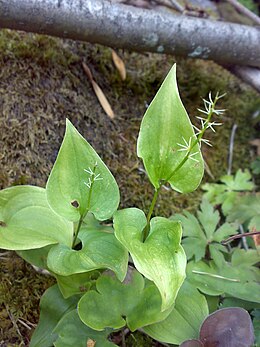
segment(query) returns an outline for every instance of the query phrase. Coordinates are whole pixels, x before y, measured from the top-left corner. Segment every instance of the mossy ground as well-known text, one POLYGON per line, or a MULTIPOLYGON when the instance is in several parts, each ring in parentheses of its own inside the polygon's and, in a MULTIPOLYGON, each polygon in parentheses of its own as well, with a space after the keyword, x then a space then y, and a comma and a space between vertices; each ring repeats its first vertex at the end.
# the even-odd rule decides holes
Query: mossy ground
MULTIPOLYGON (((212 180, 212 175, 217 180, 220 175, 226 173, 228 150, 231 128, 235 122, 238 126, 234 147, 233 170, 248 167, 251 160, 248 141, 254 137, 253 129, 251 121, 253 113, 260 107, 259 96, 250 88, 215 63, 175 58, 163 55, 130 53, 125 51, 118 51, 127 66, 127 80, 122 82, 112 62, 110 49, 101 46, 3 30, 0 34, 0 157, 1 161, 0 174, 0 188, 18 184, 30 184, 44 186, 62 140, 65 126, 65 117, 69 118, 82 134, 93 146, 107 164, 115 176, 121 190, 121 207, 136 206, 147 211, 153 192, 136 154, 136 141, 141 120, 146 108, 172 64, 177 61, 178 69, 178 83, 183 102, 192 120, 196 124, 197 107, 202 105, 201 97, 207 97, 208 92, 227 92, 227 96, 221 101, 220 107, 228 109, 222 120, 223 126, 209 137, 214 144, 213 148, 204 148, 203 153, 211 176, 206 172, 204 180, 212 180), (117 116, 113 121, 107 117, 98 102, 81 65, 84 60, 90 67, 95 79, 107 96, 117 116)), ((34 324, 38 318, 38 302, 42 293, 52 282, 51 278, 38 274, 11 252, 0 264, 1 281, 0 292, 1 315, 0 320, 0 346, 14 346, 27 345, 31 331, 17 319, 34 324)), ((158 201, 155 213, 168 216, 183 209, 195 210, 200 201, 201 190, 192 194, 182 195, 165 190, 158 201)), ((139 335, 129 337, 128 346, 151 346, 151 341, 141 342, 139 335)))

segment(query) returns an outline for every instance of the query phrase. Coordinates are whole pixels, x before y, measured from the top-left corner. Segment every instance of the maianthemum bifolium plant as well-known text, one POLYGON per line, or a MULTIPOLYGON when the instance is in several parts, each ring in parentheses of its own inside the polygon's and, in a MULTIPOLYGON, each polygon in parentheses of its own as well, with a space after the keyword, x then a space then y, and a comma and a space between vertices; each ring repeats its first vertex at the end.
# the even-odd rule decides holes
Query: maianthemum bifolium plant
POLYGON ((142 210, 135 208, 118 209, 119 201, 119 189, 112 174, 92 147, 67 119, 65 136, 45 189, 34 186, 16 186, 2 190, 0 194, 0 248, 14 250, 29 263, 48 270, 58 282, 45 292, 40 303, 40 320, 31 340, 31 347, 69 346, 85 347, 92 342, 97 347, 116 346, 108 336, 126 327, 133 331, 139 329, 158 340, 179 345, 185 340, 198 337, 200 327, 209 312, 206 298, 185 278, 186 256, 181 245, 182 229, 180 221, 159 217, 152 217, 157 198, 162 186, 167 182, 176 191, 183 193, 194 191, 200 183, 205 169, 200 149, 202 142, 211 145, 204 137, 205 130, 220 124, 212 120, 213 115, 221 116, 222 110, 216 110, 216 103, 221 96, 204 100, 205 110, 201 110, 201 128, 192 126, 179 95, 176 80, 176 66, 173 66, 146 112, 142 121, 137 146, 137 154, 142 159, 150 181, 154 188, 154 195, 147 216, 142 210), (105 222, 113 218, 113 226, 105 222))

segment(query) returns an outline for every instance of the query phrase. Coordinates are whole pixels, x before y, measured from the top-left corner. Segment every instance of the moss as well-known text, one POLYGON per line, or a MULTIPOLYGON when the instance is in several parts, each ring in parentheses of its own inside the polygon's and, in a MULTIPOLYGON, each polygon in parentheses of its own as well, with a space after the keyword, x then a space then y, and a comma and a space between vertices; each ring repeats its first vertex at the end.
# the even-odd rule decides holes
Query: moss
MULTIPOLYGON (((15 184, 31 184, 44 186, 62 140, 66 116, 70 119, 106 162, 115 176, 121 190, 121 207, 136 206, 147 211, 153 194, 153 190, 136 155, 136 141, 142 116, 173 62, 178 62, 178 78, 180 93, 193 122, 196 123, 197 107, 202 105, 201 97, 206 97, 210 90, 213 94, 219 91, 229 93, 221 102, 220 108, 227 108, 222 127, 208 138, 214 143, 214 148, 204 148, 203 153, 209 168, 216 180, 226 172, 228 148, 232 125, 237 122, 238 126, 234 149, 233 172, 240 167, 247 167, 250 161, 248 140, 254 136, 251 120, 252 113, 260 106, 257 94, 222 68, 211 62, 170 57, 163 55, 130 53, 126 51, 118 51, 127 66, 127 81, 122 82, 112 62, 110 49, 95 45, 56 39, 44 36, 1 30, 0 35, 0 146, 1 150, 0 189, 15 184), (107 96, 116 114, 115 120, 111 121, 105 114, 97 101, 91 86, 81 66, 83 59, 89 65, 96 80, 107 96)), ((37 274, 19 258, 12 257, 1 263, 1 275, 3 279, 0 289, 1 309, 0 332, 5 345, 9 343, 13 346, 28 342, 30 332, 19 323, 19 328, 23 338, 19 334, 11 322, 6 306, 16 320, 21 317, 33 323, 38 319, 38 303, 40 295, 50 283, 46 278, 37 274)), ((194 211, 200 203, 201 190, 191 194, 183 195, 164 189, 156 207, 156 214, 168 216, 185 208, 194 211)), ((141 346, 139 333, 129 338, 129 344, 141 346)), ((206 173, 205 180, 213 179, 206 173)))
POLYGON ((31 333, 35 324, 37 324, 39 312, 38 306, 40 297, 48 287, 54 283, 54 280, 50 277, 41 275, 33 270, 30 265, 25 262, 13 252, 7 252, 1 255, 0 270, 1 275, 0 290, 0 346, 21 346, 28 345, 31 333))

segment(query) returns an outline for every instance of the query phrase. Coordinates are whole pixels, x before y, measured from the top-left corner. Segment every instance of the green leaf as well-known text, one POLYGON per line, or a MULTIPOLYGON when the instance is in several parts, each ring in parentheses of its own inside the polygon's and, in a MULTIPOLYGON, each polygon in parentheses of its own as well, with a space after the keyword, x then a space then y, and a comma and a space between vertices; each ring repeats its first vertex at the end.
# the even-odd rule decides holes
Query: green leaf
POLYGON ((180 290, 176 299, 176 303, 170 315, 163 321, 144 327, 143 330, 154 339, 164 342, 178 345, 187 339, 199 337, 199 330, 202 323, 209 312, 207 302, 205 296, 199 293, 199 291, 188 282, 185 281, 180 290))
POLYGON ((34 249, 30 250, 16 251, 16 253, 26 261, 31 264, 42 269, 47 269, 47 257, 48 253, 52 246, 53 245, 49 245, 42 248, 34 249))
POLYGON ((128 262, 128 255, 127 251, 116 238, 114 234, 82 226, 78 237, 82 242, 82 250, 75 250, 63 245, 56 245, 49 252, 47 260, 48 268, 55 273, 62 276, 68 276, 73 274, 107 268, 114 271, 120 281, 122 281, 126 275, 128 262))
POLYGON ((246 301, 239 299, 231 297, 225 297, 223 301, 222 300, 221 308, 234 307, 239 307, 243 308, 248 311, 250 311, 256 308, 260 309, 260 304, 254 302, 246 301))
POLYGON ((239 169, 234 177, 230 175, 228 175, 222 176, 220 180, 225 184, 226 184, 228 190, 231 191, 252 191, 254 187, 254 185, 252 181, 251 182, 252 177, 249 171, 245 169, 244 173, 241 169, 239 169))
POLYGON ((0 247, 4 249, 15 250, 25 250, 39 248, 52 244, 61 243, 71 247, 73 236, 73 224, 67 221, 55 213, 49 206, 46 197, 45 189, 32 186, 15 186, 0 191, 0 247))
POLYGON ((214 210, 213 206, 205 199, 204 198, 200 206, 200 211, 197 212, 198 218, 200 222, 203 227, 206 237, 208 241, 212 240, 215 229, 216 229, 220 219, 219 212, 214 210))
POLYGON ((72 221, 76 222, 88 211, 92 212, 98 220, 105 220, 110 218, 117 209, 119 202, 119 190, 116 181, 106 166, 92 147, 88 143, 78 132, 68 120, 66 122, 66 133, 57 158, 48 180, 47 185, 47 197, 50 205, 58 214, 72 221), (91 190, 87 185, 91 176, 86 170, 93 170, 96 166, 95 174, 96 178, 91 190))
POLYGON ((201 291, 209 295, 219 295, 225 293, 228 295, 244 300, 259 303, 260 301, 259 295, 260 287, 259 283, 260 279, 260 271, 255 267, 249 267, 251 266, 243 267, 239 266, 235 267, 228 263, 227 263, 219 269, 212 261, 208 265, 202 261, 197 263, 190 262, 187 267, 187 279, 201 291))
POLYGON ((112 347, 116 345, 111 342, 107 341, 107 337, 112 331, 112 329, 107 329, 104 331, 100 332, 93 330, 82 323, 83 322, 79 319, 76 309, 67 313, 60 321, 56 327, 54 331, 58 336, 57 340, 53 343, 55 347, 73 347, 71 346, 80 347, 88 347, 87 343, 90 339, 95 342, 95 347, 112 347))
POLYGON ((142 240, 142 232, 146 224, 146 218, 142 210, 134 208, 130 208, 118 211, 114 215, 114 224, 115 234, 118 239, 130 253, 136 268, 140 272, 147 278, 155 283, 161 293, 162 301, 162 310, 166 310, 173 305, 178 291, 184 280, 185 276, 186 259, 184 250, 180 244, 182 231, 180 223, 175 221, 160 217, 153 218, 150 223, 150 232, 144 243, 142 240))
POLYGON ((219 227, 215 232, 213 236, 213 241, 217 242, 221 242, 226 238, 232 235, 236 234, 238 227, 236 224, 232 223, 225 223, 219 227))
POLYGON ((31 337, 30 347, 49 347, 53 346, 53 342, 57 339, 57 335, 53 331, 56 326, 65 313, 75 309, 78 298, 76 297, 72 297, 66 300, 62 296, 56 284, 48 289, 43 295, 40 302, 40 319, 36 329, 33 334, 32 339, 31 337))
POLYGON ((254 317, 253 320, 253 325, 255 333, 255 337, 256 347, 260 346, 260 309, 256 309, 250 314, 254 317))
POLYGON ((254 186, 253 182, 249 180, 251 180, 251 176, 248 170, 244 172, 238 170, 235 176, 229 175, 222 176, 219 180, 223 183, 217 184, 210 184, 208 183, 202 186, 202 189, 207 191, 203 196, 210 201, 214 205, 222 204, 222 210, 225 215, 229 214, 233 207, 236 203, 239 197, 239 192, 248 191, 253 190, 254 186))
POLYGON ((249 227, 251 229, 255 228, 256 230, 260 230, 260 195, 248 195, 240 198, 239 200, 234 206, 230 212, 227 219, 230 221, 236 221, 240 223, 241 224, 246 222, 250 222, 249 227))
POLYGON ((231 260, 232 266, 242 266, 240 267, 252 265, 259 263, 260 255, 258 250, 248 249, 248 250, 236 248, 233 253, 232 256, 231 260))
POLYGON ((74 295, 79 294, 83 295, 82 294, 91 288, 100 274, 98 271, 94 271, 90 272, 86 272, 77 274, 75 274, 68 276, 62 276, 55 274, 53 274, 55 277, 60 290, 64 298, 66 299, 74 295))
POLYGON ((170 217, 171 220, 181 221, 183 228, 183 235, 184 237, 188 236, 193 237, 203 238, 206 240, 205 234, 202 229, 200 224, 195 216, 194 216, 190 213, 184 210, 183 214, 176 214, 170 217))
POLYGON ((210 255, 213 260, 218 268, 220 268, 225 265, 225 259, 223 254, 218 248, 218 244, 211 244, 210 243, 209 248, 210 255))
POLYGON ((139 157, 143 159, 144 165, 150 180, 156 189, 160 187, 161 181, 168 181, 173 189, 182 192, 190 192, 195 190, 198 186, 203 176, 204 169, 204 165, 199 146, 196 144, 191 153, 199 152, 193 156, 197 162, 189 158, 182 167, 175 171, 186 155, 186 151, 178 151, 182 148, 177 143, 184 143, 184 138, 188 143, 190 138, 195 139, 193 128, 179 95, 176 78, 176 66, 175 64, 166 77, 163 83, 146 112, 142 121, 137 146, 137 152, 139 157))
POLYGON ((92 290, 87 292, 80 300, 78 306, 78 313, 81 320, 88 326, 93 329, 101 331, 107 327, 117 329, 124 327, 126 323, 130 330, 133 331, 146 325, 165 319, 169 314, 171 310, 161 311, 161 298, 158 290, 154 284, 150 282, 145 284, 144 278, 137 271, 133 270, 130 281, 126 284, 121 282, 115 278, 104 274, 97 280, 96 285, 97 291, 92 290))
POLYGON ((250 167, 252 170, 253 174, 258 175, 260 174, 260 157, 257 157, 256 160, 251 163, 250 167))
POLYGON ((177 214, 171 217, 171 220, 181 220, 184 230, 183 235, 185 236, 182 242, 188 260, 194 257, 196 262, 204 258, 207 250, 207 246, 209 245, 212 258, 213 258, 220 267, 225 260, 221 252, 226 253, 226 247, 215 242, 221 242, 226 237, 237 233, 237 225, 235 224, 225 223, 219 227, 218 227, 220 220, 219 212, 214 210, 213 206, 204 198, 200 206, 201 211, 197 211, 198 219, 194 216, 187 212, 184 212, 185 216, 183 215, 177 214))
POLYGON ((189 260, 194 257, 195 261, 196 262, 201 260, 205 255, 207 245, 207 241, 205 239, 201 239, 193 237, 187 237, 183 239, 182 244, 183 247, 188 260, 189 260))

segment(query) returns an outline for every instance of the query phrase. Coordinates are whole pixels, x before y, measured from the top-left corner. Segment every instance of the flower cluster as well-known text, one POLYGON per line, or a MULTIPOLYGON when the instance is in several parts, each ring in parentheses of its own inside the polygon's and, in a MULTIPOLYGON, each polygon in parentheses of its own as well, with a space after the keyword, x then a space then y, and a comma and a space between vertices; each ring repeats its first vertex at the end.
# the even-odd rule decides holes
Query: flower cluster
POLYGON ((97 166, 97 161, 94 166, 94 167, 93 171, 90 167, 88 169, 84 169, 84 171, 88 173, 91 176, 88 178, 88 182, 85 182, 84 180, 84 184, 90 189, 94 182, 94 181, 103 180, 103 179, 104 178, 100 177, 100 172, 99 174, 95 174, 95 170, 97 166))
POLYGON ((195 132, 194 136, 190 137, 188 141, 182 136, 183 143, 177 143, 178 147, 182 147, 177 150, 179 151, 186 151, 188 158, 197 162, 199 161, 193 157, 199 152, 191 153, 191 152, 194 147, 197 143, 201 146, 202 142, 209 146, 212 146, 209 140, 202 137, 207 129, 211 129, 213 132, 217 131, 213 128, 223 124, 215 121, 211 121, 213 114, 218 116, 222 115, 225 111, 225 109, 215 109, 217 101, 226 94, 219 95, 218 92, 213 101, 211 93, 209 93, 209 100, 203 99, 205 109, 197 109, 204 116, 196 116, 196 118, 200 120, 201 128, 199 128, 193 125, 195 132))

